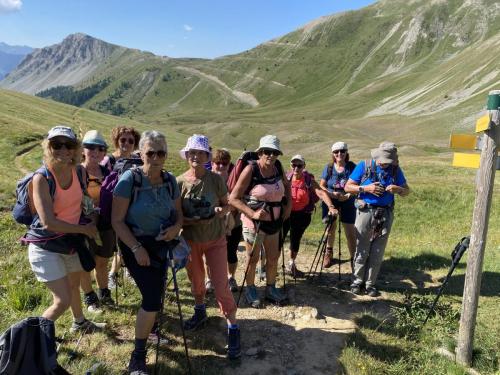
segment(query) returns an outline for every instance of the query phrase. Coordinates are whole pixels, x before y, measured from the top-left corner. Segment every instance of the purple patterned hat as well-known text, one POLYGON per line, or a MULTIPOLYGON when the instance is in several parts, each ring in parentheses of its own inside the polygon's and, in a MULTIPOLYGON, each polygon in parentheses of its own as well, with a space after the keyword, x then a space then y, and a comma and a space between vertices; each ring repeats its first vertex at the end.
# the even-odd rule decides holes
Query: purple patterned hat
POLYGON ((207 137, 203 135, 198 134, 194 134, 194 135, 188 138, 186 145, 183 149, 181 149, 179 153, 180 153, 181 158, 186 159, 186 153, 190 150, 198 150, 207 152, 210 158, 211 154, 211 153, 209 145, 209 141, 207 137))

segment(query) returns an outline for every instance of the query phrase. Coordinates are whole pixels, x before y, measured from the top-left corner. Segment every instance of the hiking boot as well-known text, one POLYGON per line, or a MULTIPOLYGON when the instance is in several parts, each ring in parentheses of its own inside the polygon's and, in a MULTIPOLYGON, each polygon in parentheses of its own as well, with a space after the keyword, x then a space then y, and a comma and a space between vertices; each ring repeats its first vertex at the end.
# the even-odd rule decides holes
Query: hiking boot
POLYGON ((371 297, 379 297, 380 295, 380 293, 375 287, 371 286, 366 288, 366 294, 371 297))
POLYGON ((254 308, 260 308, 261 306, 261 302, 258 296, 257 290, 255 286, 256 285, 250 285, 245 288, 245 298, 248 305, 254 308))
POLYGON ((206 279, 208 280, 205 282, 206 293, 209 294, 214 292, 214 288, 212 283, 210 279, 206 279))
POLYGON ((194 311, 194 313, 192 317, 184 322, 184 329, 188 331, 191 330, 195 330, 203 326, 207 321, 208 320, 205 307, 203 304, 203 307, 201 307, 195 306, 194 311))
POLYGON ((361 293, 361 286, 356 284, 352 284, 350 289, 353 294, 360 295, 361 293))
POLYGON ((118 274, 116 273, 109 273, 108 276, 108 287, 109 289, 113 289, 117 287, 119 285, 118 278, 118 274))
POLYGON ((240 332, 239 328, 228 328, 228 334, 227 339, 228 343, 227 350, 227 355, 228 359, 233 360, 238 358, 241 356, 240 333, 240 332))
POLYGON ((70 328, 70 332, 73 333, 80 332, 87 333, 91 333, 102 330, 106 327, 106 323, 98 323, 85 319, 82 323, 78 323, 74 321, 73 321, 72 325, 70 328))
POLYGON ((238 290, 238 285, 235 279, 236 278, 230 277, 228 280, 229 290, 230 288, 231 292, 237 292, 238 290))
POLYGON ((287 298, 287 296, 278 289, 276 288, 274 284, 272 285, 267 285, 266 288, 265 295, 267 300, 271 302, 275 303, 279 305, 283 304, 287 298))
POLYGON ((84 295, 84 302, 87 307, 88 311, 95 314, 100 314, 104 312, 101 308, 98 296, 97 295, 94 291, 84 295))
POLYGON ((131 375, 147 375, 150 373, 147 371, 146 360, 146 356, 144 355, 138 355, 133 352, 128 366, 128 373, 131 375))
POLYGON ((113 305, 115 304, 111 296, 111 291, 107 288, 103 288, 105 289, 99 289, 98 291, 98 295, 99 301, 103 304, 109 305, 113 305))
POLYGON ((333 249, 331 248, 327 248, 324 256, 323 263, 323 268, 329 268, 334 265, 333 256, 333 249))
POLYGON ((298 270, 295 264, 296 263, 292 263, 287 265, 285 273, 295 278, 302 278, 306 275, 302 271, 298 270))

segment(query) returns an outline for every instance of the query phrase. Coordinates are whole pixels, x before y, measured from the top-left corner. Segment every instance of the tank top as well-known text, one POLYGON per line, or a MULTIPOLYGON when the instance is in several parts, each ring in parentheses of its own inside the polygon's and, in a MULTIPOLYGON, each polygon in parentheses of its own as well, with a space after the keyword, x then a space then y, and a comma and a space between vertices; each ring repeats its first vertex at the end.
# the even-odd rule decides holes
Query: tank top
POLYGON ((56 218, 71 224, 78 224, 81 216, 81 206, 83 195, 82 189, 74 166, 72 169, 72 182, 68 189, 62 189, 56 175, 53 170, 49 168, 50 172, 53 174, 56 186, 53 202, 53 211, 56 218))
POLYGON ((291 184, 292 207, 292 211, 302 211, 309 203, 309 192, 306 185, 304 175, 302 178, 297 180, 292 179, 291 184))

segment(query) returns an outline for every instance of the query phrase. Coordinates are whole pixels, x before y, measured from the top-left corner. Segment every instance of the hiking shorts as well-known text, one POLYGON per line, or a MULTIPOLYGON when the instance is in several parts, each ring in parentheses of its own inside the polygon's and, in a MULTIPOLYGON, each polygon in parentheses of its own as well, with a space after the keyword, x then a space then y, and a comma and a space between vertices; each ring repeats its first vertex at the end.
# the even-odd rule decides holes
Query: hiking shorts
MULTIPOLYGON (((340 221, 345 224, 354 224, 356 220, 356 208, 354 204, 355 199, 356 198, 352 197, 345 201, 341 202, 337 200, 333 200, 334 205, 340 212, 340 221)), ((322 202, 322 218, 324 219, 328 214, 328 208, 324 202, 322 202)))
POLYGON ((259 248, 262 244, 264 240, 267 236, 274 236, 279 234, 279 232, 271 235, 267 234, 263 231, 259 231, 258 236, 256 233, 254 228, 250 228, 243 226, 243 230, 242 233, 244 241, 250 244, 251 245, 253 245, 256 240, 258 242, 255 244, 255 248, 259 248))
POLYGON ((116 235, 113 229, 106 230, 100 230, 99 233, 102 243, 101 247, 92 239, 88 240, 89 244, 89 248, 91 252, 94 256, 96 255, 103 258, 111 258, 116 250, 116 235))
POLYGON ((28 254, 31 267, 38 281, 45 282, 55 281, 64 277, 71 273, 83 271, 78 254, 76 253, 70 255, 57 253, 42 249, 31 242, 28 247, 28 254))

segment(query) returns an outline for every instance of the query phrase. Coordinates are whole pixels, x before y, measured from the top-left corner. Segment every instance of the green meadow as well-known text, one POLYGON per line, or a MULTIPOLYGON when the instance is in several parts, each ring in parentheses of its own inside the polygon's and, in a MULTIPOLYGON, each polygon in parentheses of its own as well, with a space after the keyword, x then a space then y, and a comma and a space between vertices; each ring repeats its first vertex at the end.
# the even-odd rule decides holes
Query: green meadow
MULTIPOLYGON (((172 125, 159 121, 152 124, 102 114, 0 89, 0 285, 0 332, 23 317, 40 315, 50 303, 51 298, 46 288, 35 280, 28 263, 27 251, 17 240, 23 233, 23 227, 14 223, 10 216, 16 180, 23 175, 22 170, 34 170, 40 164, 41 154, 39 143, 46 131, 55 123, 67 123, 82 132, 98 128, 109 139, 110 128, 121 123, 142 130, 154 128, 166 133, 169 143, 168 169, 177 175, 187 167, 177 154, 190 133, 203 132, 209 136, 214 147, 229 147, 235 156, 244 148, 256 148, 259 136, 275 131, 282 140, 285 164, 290 156, 300 152, 306 156, 309 170, 319 177, 323 166, 329 161, 329 144, 341 138, 351 145, 351 158, 355 161, 368 158, 370 150, 385 138, 397 141, 400 152, 400 163, 413 192, 406 198, 397 198, 395 221, 380 276, 380 289, 384 292, 381 300, 364 302, 362 311, 355 311, 349 318, 355 321, 357 329, 346 336, 346 345, 339 358, 328 358, 329 362, 338 360, 338 372, 344 374, 465 374, 467 370, 435 352, 440 347, 453 351, 457 332, 467 255, 461 261, 443 293, 437 311, 425 327, 420 327, 427 308, 451 265, 450 254, 458 240, 470 233, 475 190, 475 170, 451 168, 451 153, 446 147, 446 138, 450 129, 433 128, 431 119, 424 120, 420 131, 417 123, 412 123, 399 132, 397 117, 366 121, 294 121, 272 124, 268 121, 253 121, 249 115, 243 120, 193 122, 183 125, 172 125), (375 128, 376 137, 366 135, 375 128)), ((133 343, 133 325, 140 298, 132 283, 125 281, 125 288, 119 290, 119 306, 106 310, 96 321, 104 320, 109 324, 105 332, 79 337, 68 334, 71 318, 68 312, 57 323, 57 335, 63 338, 59 354, 59 362, 72 373, 83 373, 97 363, 103 364, 96 373, 121 374, 125 370, 133 343)), ((500 182, 497 178, 494 189, 478 313, 473 367, 482 374, 499 374, 500 324, 498 318, 500 289, 500 182)), ((224 345, 216 334, 224 323, 213 298, 209 302, 210 327, 189 337, 189 346, 194 374, 238 373, 238 365, 228 365, 222 354, 224 345)), ((170 292, 166 305, 166 334, 171 344, 160 352, 160 367, 162 373, 183 374, 186 366, 174 299, 170 292)), ((323 229, 318 210, 304 240, 308 248, 298 257, 304 268, 309 268, 306 260, 312 258, 323 229)), ((193 303, 185 271, 179 273, 183 316, 190 316, 193 303)), ((325 303, 333 301, 344 303, 350 293, 327 287, 321 289, 325 303)), ((294 288, 306 290, 312 286, 305 281, 299 281, 294 288)), ((152 354, 148 362, 155 362, 152 354)), ((243 320, 243 346, 245 341, 243 320)), ((343 238, 342 248, 347 249, 343 238)))

